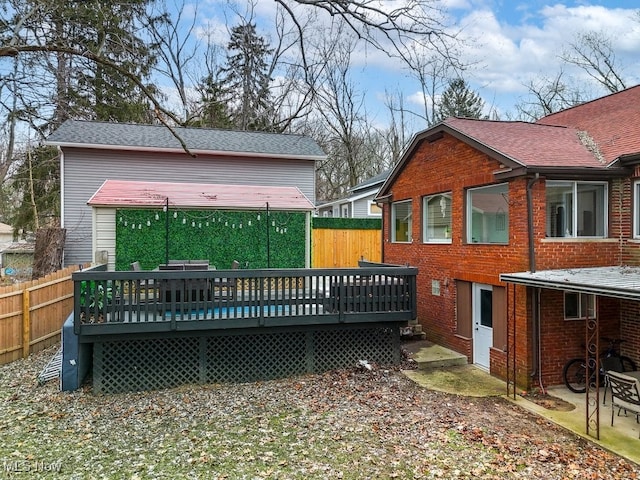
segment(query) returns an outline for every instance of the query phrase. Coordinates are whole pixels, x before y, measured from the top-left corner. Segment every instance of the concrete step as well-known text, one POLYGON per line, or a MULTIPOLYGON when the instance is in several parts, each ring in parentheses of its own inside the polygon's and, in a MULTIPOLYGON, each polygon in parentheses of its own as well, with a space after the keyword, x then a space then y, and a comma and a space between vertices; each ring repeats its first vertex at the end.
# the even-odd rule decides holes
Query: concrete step
POLYGON ((469 362, 466 356, 441 346, 425 340, 410 341, 403 344, 403 348, 408 352, 410 357, 416 362, 419 369, 424 370, 454 366, 466 365, 469 362))

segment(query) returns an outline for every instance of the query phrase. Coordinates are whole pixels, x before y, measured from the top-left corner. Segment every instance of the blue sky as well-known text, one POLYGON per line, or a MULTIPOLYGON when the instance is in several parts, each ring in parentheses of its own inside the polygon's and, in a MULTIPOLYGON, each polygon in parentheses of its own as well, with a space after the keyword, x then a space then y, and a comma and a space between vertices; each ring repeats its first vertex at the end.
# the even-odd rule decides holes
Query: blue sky
MULTIPOLYGON (((640 84, 640 7, 637 0, 604 1, 502 0, 441 0, 446 9, 447 23, 460 32, 460 37, 467 42, 460 59, 473 65, 463 74, 471 87, 481 95, 487 107, 493 107, 503 119, 510 114, 515 114, 515 105, 527 98, 527 84, 545 78, 554 78, 562 69, 565 82, 579 84, 597 97, 607 93, 595 85, 582 70, 564 66, 558 55, 567 50, 577 34, 589 31, 601 32, 611 39, 616 62, 620 67, 628 86, 640 84)), ((399 62, 369 48, 357 56, 358 62, 353 64, 353 73, 367 101, 368 114, 383 123, 385 115, 384 99, 387 92, 401 92, 408 107, 420 110, 421 99, 418 85, 399 62)), ((206 23, 217 35, 221 44, 225 45, 227 25, 238 24, 238 17, 229 6, 234 5, 238 11, 245 11, 247 2, 238 0, 199 0, 197 20, 202 32, 206 23)), ((276 4, 274 0, 257 0, 255 12, 259 33, 268 37, 273 32, 276 4)), ((382 1, 388 8, 405 0, 382 1)))

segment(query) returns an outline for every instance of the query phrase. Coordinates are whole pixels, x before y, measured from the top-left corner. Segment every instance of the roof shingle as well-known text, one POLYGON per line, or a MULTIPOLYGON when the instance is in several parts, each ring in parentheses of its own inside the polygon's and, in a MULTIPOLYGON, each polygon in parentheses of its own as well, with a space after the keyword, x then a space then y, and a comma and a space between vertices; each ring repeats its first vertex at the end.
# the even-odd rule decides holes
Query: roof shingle
MULTIPOLYGON (((266 156, 317 159, 325 158, 325 154, 319 146, 312 138, 301 135, 215 129, 174 127, 175 132, 185 143, 188 149, 193 152, 217 152, 231 154, 249 154, 266 156)), ((167 127, 158 125, 146 125, 73 120, 68 120, 49 136, 46 143, 53 145, 105 149, 124 148, 136 150, 165 150, 184 151, 178 140, 167 127)))
POLYGON ((593 139, 608 165, 622 155, 640 152, 640 85, 627 89, 544 117, 537 121, 538 124, 553 125, 570 125, 580 130, 586 131, 593 139))
POLYGON ((579 131, 573 128, 561 126, 551 126, 520 122, 493 121, 457 118, 449 118, 444 123, 464 135, 480 143, 522 165, 542 167, 603 167, 602 163, 585 146, 581 140, 581 135, 579 131))

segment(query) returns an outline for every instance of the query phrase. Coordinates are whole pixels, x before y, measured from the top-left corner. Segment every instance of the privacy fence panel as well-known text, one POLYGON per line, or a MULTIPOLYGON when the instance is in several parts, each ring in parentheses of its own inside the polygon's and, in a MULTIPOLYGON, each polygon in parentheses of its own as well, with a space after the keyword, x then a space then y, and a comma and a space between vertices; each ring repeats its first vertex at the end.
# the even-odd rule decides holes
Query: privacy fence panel
POLYGON ((48 347, 59 341, 62 324, 73 310, 73 283, 71 277, 71 273, 78 270, 78 266, 71 266, 36 280, 3 287, 0 287, 0 364, 8 363, 48 347))
POLYGON ((312 267, 317 268, 340 268, 357 267, 359 260, 363 259, 373 262, 382 262, 381 247, 381 228, 353 228, 359 225, 353 222, 361 219, 314 219, 314 227, 312 231, 312 267), (351 221, 342 226, 335 221, 337 220, 351 221), (324 225, 329 220, 334 220, 335 226, 330 224, 324 225))

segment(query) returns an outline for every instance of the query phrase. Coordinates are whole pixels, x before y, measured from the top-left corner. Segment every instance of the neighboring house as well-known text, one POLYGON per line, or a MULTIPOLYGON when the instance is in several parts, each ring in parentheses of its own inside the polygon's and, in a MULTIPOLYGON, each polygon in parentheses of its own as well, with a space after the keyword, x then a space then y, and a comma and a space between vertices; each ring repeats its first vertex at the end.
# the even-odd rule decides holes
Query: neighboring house
POLYGON ((640 239, 640 85, 543 118, 535 123, 450 118, 415 136, 375 199, 383 203, 383 262, 418 266, 418 318, 428 339, 467 355, 469 361, 503 378, 512 372, 520 386, 562 384, 562 367, 569 358, 585 355, 585 345, 601 336, 625 338, 621 351, 640 364, 640 267, 640 239))
POLYGON ((35 244, 27 242, 16 242, 8 245, 0 252, 2 256, 2 276, 6 275, 15 279, 26 280, 31 279, 33 268, 35 244))
POLYGON ((9 225, 4 223, 0 223, 0 251, 12 243, 14 239, 13 228, 9 225))
POLYGON ((315 204, 315 162, 326 157, 315 141, 306 136, 255 132, 175 127, 173 131, 164 126, 124 124, 68 120, 49 137, 46 144, 59 146, 61 153, 62 228, 66 228, 65 264, 79 264, 93 260, 98 252, 92 250, 92 208, 86 204, 106 180, 121 180, 236 185, 240 191, 242 185, 272 187, 297 187, 311 202, 315 204))
POLYGON ((380 188, 389 175, 390 171, 388 170, 362 182, 348 190, 349 195, 345 198, 323 203, 317 205, 317 215, 323 217, 360 218, 380 218, 382 212, 380 207, 373 201, 380 188))

